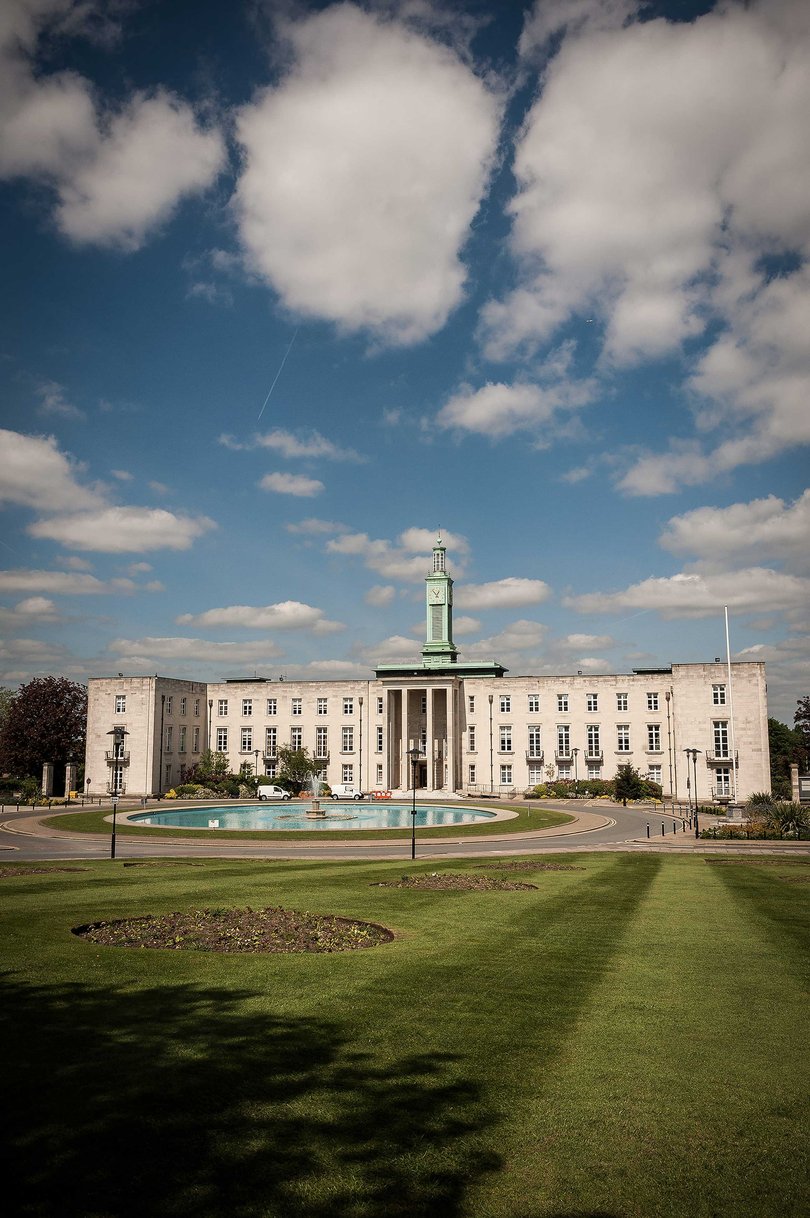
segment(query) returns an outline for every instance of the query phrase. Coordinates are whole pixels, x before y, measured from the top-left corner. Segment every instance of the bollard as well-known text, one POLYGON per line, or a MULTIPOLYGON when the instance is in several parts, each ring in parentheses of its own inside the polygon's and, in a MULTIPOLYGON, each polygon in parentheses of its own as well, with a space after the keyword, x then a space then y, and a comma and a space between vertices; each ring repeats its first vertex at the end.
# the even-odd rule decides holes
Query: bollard
POLYGON ((661 824, 661 835, 665 837, 665 826, 663 821, 661 824))
POLYGON ((676 822, 673 821, 673 834, 677 834, 677 829, 676 822))
POLYGON ((648 822, 646 825, 646 833, 648 840, 650 837, 650 826, 648 822))

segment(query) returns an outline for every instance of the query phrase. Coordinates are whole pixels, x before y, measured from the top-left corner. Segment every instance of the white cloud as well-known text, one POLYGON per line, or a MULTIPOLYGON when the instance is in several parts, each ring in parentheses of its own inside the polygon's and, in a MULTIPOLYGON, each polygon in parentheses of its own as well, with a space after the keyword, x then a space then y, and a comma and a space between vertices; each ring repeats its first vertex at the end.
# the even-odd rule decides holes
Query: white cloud
POLYGON ((113 477, 122 482, 129 482, 133 481, 133 476, 131 472, 121 469, 111 469, 110 472, 113 477))
POLYGON ((609 636, 602 636, 587 634, 581 634, 573 633, 556 640, 556 646, 561 649, 578 651, 583 648, 596 649, 603 649, 613 646, 614 640, 609 636))
POLYGON ((413 553, 426 554, 431 553, 439 538, 443 546, 455 555, 468 554, 470 549, 469 543, 463 535, 457 534, 441 529, 433 530, 415 527, 411 527, 403 531, 398 538, 398 542, 402 549, 413 553))
POLYGON ((511 246, 520 278, 513 292, 488 304, 481 317, 486 353, 495 360, 534 351, 570 318, 590 316, 603 339, 601 369, 662 357, 713 327, 710 349, 697 361, 686 384, 695 399, 700 444, 682 436, 664 454, 644 454, 619 485, 632 494, 652 494, 711 479, 719 472, 759 462, 810 439, 810 357, 806 337, 810 323, 810 160, 806 154, 806 117, 810 109, 810 8, 787 0, 730 1, 691 21, 628 20, 642 5, 620 0, 538 0, 525 28, 523 49, 528 53, 561 29, 566 32, 550 63, 544 63, 542 87, 525 123, 516 151, 511 246))
POLYGON ((41 593, 75 595, 91 595, 104 594, 123 589, 116 581, 104 582, 89 574, 39 570, 10 569, 0 571, 0 593, 41 593))
POLYGON ((255 452, 257 448, 264 448, 279 452, 282 456, 293 459, 324 459, 362 463, 367 459, 352 449, 343 449, 317 431, 294 433, 284 429, 277 428, 265 433, 255 434, 250 441, 243 442, 228 434, 222 434, 217 441, 223 446, 233 451, 248 451, 255 452))
POLYGON ((801 610, 810 600, 810 580, 763 568, 747 568, 733 572, 701 573, 681 573, 665 578, 651 578, 614 593, 592 593, 564 598, 563 605, 584 613, 612 613, 630 610, 656 610, 666 619, 681 618, 698 618, 722 613, 724 606, 739 613, 801 610))
POLYGON ((509 577, 479 585, 463 584, 455 589, 455 604, 462 608, 482 610, 496 608, 512 608, 541 603, 549 598, 552 589, 543 581, 517 577, 509 577))
MULTIPOLYGON (((436 540, 436 532, 419 528, 411 528, 400 533, 396 545, 386 539, 371 539, 366 533, 345 533, 327 542, 326 553, 360 557, 368 569, 378 572, 383 578, 409 582, 423 581, 432 568, 430 553, 436 540), (423 553, 414 553, 422 547, 423 553)), ((459 549, 465 551, 468 547, 466 540, 458 537, 459 549)), ((456 571, 463 567, 463 561, 459 558, 453 564, 456 571)))
POLYGON ((496 149, 501 103, 454 53, 393 21, 381 19, 345 2, 285 26, 294 57, 289 72, 277 87, 263 92, 239 113, 236 130, 244 151, 244 166, 235 201, 242 239, 251 268, 270 282, 290 310, 329 319, 348 329, 368 329, 388 342, 413 343, 438 330, 462 299, 466 272, 459 256, 486 186, 496 149))
POLYGON ((481 628, 481 624, 480 620, 469 616, 462 615, 453 618, 453 631, 455 637, 460 638, 469 635, 478 633, 481 628))
POLYGON ((399 635, 393 635, 371 645, 364 645, 357 649, 357 654, 372 666, 378 663, 395 663, 401 660, 421 663, 419 656, 419 644, 414 639, 399 635))
POLYGON ((198 614, 184 614, 176 619, 178 624, 211 627, 223 626, 275 630, 308 630, 318 634, 334 633, 345 628, 343 624, 325 619, 321 609, 296 601, 287 601, 263 606, 235 605, 211 609, 198 614))
POLYGON ((122 666, 155 668, 155 661, 200 661, 222 664, 264 664, 282 654, 276 645, 266 640, 239 642, 217 642, 205 639, 185 637, 146 637, 139 639, 114 639, 108 646, 108 651, 116 654, 122 666))
POLYGON ((207 187, 222 167, 225 145, 219 132, 201 128, 190 106, 165 90, 130 97, 116 113, 97 108, 89 82, 74 72, 45 73, 36 57, 39 36, 46 30, 59 33, 59 19, 69 13, 71 32, 83 32, 94 13, 93 5, 71 5, 55 0, 36 0, 32 3, 6 3, 0 31, 0 70, 5 84, 0 96, 0 177, 28 176, 54 187, 58 201, 54 218, 62 232, 77 242, 115 245, 132 250, 142 244, 149 230, 167 219, 182 197, 207 187))
POLYGON ((297 497, 313 497, 321 493, 325 488, 321 481, 301 475, 297 475, 281 472, 274 472, 266 475, 260 480, 259 485, 261 489, 274 493, 290 495, 297 497))
POLYGON ((28 526, 27 531, 34 537, 51 539, 71 548, 110 553, 144 552, 157 549, 186 550, 202 534, 215 527, 214 522, 206 517, 188 517, 160 509, 121 506, 104 508, 40 520, 28 526))
POLYGON ((594 394, 593 382, 562 381, 556 385, 488 383, 480 389, 465 388, 455 395, 442 407, 437 416, 437 424, 443 428, 452 428, 496 438, 511 435, 518 431, 536 431, 549 425, 560 412, 567 412, 582 407, 592 401, 594 394))
POLYGON ((787 559, 803 564, 807 563, 810 534, 810 490, 806 490, 793 504, 786 505, 783 500, 773 495, 745 503, 733 504, 726 508, 702 507, 670 519, 660 538, 660 544, 670 552, 691 554, 705 561, 727 563, 741 556, 754 556, 760 559, 787 559))
POLYGON ((4 629, 15 630, 32 622, 54 622, 60 618, 53 601, 48 598, 39 596, 32 596, 21 601, 11 609, 0 606, 0 624, 4 629))
POLYGON ((82 470, 59 450, 55 437, 31 436, 0 428, 0 443, 4 457, 0 465, 0 503, 6 502, 44 511, 58 511, 68 509, 92 508, 101 504, 103 498, 97 490, 80 486, 76 476, 82 470))
POLYGON ((547 633, 547 628, 543 623, 522 619, 514 622, 496 634, 464 646, 464 657, 476 658, 493 657, 498 658, 533 650, 541 646, 547 633))
POLYGON ((378 585, 369 589, 364 596, 365 603, 375 607, 383 607, 389 605, 394 599, 396 591, 393 585, 378 585))
POLYGON ((46 416, 50 415, 72 420, 81 421, 86 420, 86 413, 67 400, 64 387, 53 381, 39 382, 35 389, 40 399, 38 413, 46 416))
POLYGON ((344 531, 346 526, 339 522, 329 521, 316 518, 309 518, 298 522, 285 524, 285 530, 292 534, 315 536, 332 534, 344 531))

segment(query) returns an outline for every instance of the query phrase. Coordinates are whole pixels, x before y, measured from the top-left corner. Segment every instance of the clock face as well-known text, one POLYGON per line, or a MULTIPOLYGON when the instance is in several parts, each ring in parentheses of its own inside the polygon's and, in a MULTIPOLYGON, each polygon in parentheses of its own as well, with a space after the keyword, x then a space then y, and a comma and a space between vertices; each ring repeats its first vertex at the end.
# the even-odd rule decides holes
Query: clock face
POLYGON ((441 587, 433 587, 430 591, 430 595, 429 599, 432 604, 442 604, 444 601, 444 589, 441 587))

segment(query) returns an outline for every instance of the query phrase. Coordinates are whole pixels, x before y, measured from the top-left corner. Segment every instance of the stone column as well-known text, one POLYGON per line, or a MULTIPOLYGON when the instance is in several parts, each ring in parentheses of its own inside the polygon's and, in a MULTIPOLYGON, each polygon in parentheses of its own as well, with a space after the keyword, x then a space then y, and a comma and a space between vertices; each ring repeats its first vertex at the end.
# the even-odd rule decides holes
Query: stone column
POLYGON ((401 735, 400 758, 400 777, 399 786, 402 791, 407 790, 410 784, 410 775, 411 767, 408 752, 410 746, 408 734, 409 714, 409 690, 406 686, 402 688, 401 695, 402 700, 400 729, 401 735))
POLYGON ((427 761, 427 785, 429 789, 434 790, 441 785, 441 780, 437 783, 436 760, 436 743, 434 739, 434 698, 436 691, 428 685, 426 689, 426 745, 425 749, 427 761))
POLYGON ((456 775, 456 701, 457 691, 453 682, 447 690, 446 722, 447 740, 446 754, 447 774, 447 790, 454 793, 459 785, 456 775))
POLYGON ((790 768, 791 794, 791 800, 798 803, 800 798, 799 777, 799 769, 798 764, 791 763, 790 768))
POLYGON ((65 785, 64 794, 66 799, 70 797, 70 793, 75 790, 78 776, 78 765, 74 762, 69 762, 66 767, 65 774, 65 785))
POLYGON ((47 762, 43 764, 42 779, 42 796, 48 798, 53 795, 53 781, 54 767, 52 763, 47 762))

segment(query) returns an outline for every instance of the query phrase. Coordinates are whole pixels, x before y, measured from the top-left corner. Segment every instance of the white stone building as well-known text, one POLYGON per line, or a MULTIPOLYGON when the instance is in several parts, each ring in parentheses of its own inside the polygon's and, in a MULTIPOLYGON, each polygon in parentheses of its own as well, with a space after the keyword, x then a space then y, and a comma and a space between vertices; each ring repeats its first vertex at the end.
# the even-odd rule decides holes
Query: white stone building
POLYGON ((319 776, 329 783, 352 782, 367 790, 408 791, 415 784, 424 794, 513 794, 552 777, 611 778, 625 762, 662 784, 665 795, 685 800, 696 779, 700 801, 739 799, 770 788, 765 670, 762 663, 734 663, 729 670, 725 663, 679 664, 612 675, 512 676, 496 661, 468 664, 459 661, 452 637, 452 580, 445 571, 445 549, 438 540, 426 584, 427 631, 420 664, 379 666, 372 680, 289 681, 250 677, 204 683, 161 677, 108 677, 90 679, 85 773, 89 793, 161 794, 182 781, 182 768, 191 766, 207 747, 225 754, 234 773, 245 763, 262 775, 275 776, 279 746, 306 747, 316 760, 319 776), (415 761, 408 754, 416 748, 423 755, 415 761), (688 759, 685 749, 700 750, 688 759))

